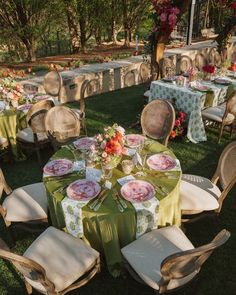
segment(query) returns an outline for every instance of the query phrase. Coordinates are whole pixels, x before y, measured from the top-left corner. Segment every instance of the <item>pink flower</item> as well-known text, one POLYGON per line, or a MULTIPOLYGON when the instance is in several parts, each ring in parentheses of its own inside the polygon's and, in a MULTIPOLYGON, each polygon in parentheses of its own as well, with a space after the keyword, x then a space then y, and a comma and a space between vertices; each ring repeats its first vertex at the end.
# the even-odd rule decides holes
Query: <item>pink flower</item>
POLYGON ((171 7, 171 13, 175 14, 176 15, 180 13, 180 11, 177 7, 173 7, 172 9, 171 7))
POLYGON ((177 127, 181 125, 181 123, 179 119, 175 120, 175 126, 177 126, 177 127))
POLYGON ((177 17, 175 14, 171 13, 168 18, 169 24, 171 28, 174 28, 176 23, 177 17))
POLYGON ((179 116, 182 121, 185 121, 186 117, 186 113, 181 111, 180 113, 179 111, 179 116))
POLYGON ((102 155, 103 158, 105 158, 109 155, 105 152, 103 152, 102 155))
POLYGON ((167 18, 167 14, 165 13, 161 13, 160 18, 161 22, 166 22, 167 18))

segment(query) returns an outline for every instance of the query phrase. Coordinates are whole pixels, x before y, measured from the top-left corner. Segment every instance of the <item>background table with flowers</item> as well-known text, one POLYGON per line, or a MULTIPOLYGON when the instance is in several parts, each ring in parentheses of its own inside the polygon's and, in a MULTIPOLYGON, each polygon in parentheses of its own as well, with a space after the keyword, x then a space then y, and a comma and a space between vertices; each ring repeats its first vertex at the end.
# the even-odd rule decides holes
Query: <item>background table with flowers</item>
MULTIPOLYGON (((153 222, 148 210, 152 204, 148 201, 141 203, 143 208, 141 219, 140 214, 134 206, 136 204, 125 201, 128 207, 121 212, 114 198, 114 193, 120 193, 121 186, 116 180, 125 176, 120 165, 113 169, 113 174, 111 179, 112 189, 105 189, 105 199, 101 206, 97 212, 90 208, 92 201, 82 207, 82 213, 83 235, 92 246, 105 256, 108 268, 110 272, 113 276, 118 276, 121 270, 122 260, 120 249, 135 239, 139 235, 156 227, 170 225, 174 224, 180 226, 181 222, 181 215, 179 201, 179 184, 181 176, 181 169, 165 172, 151 171, 146 165, 142 171, 146 173, 137 177, 135 174, 135 179, 139 179, 149 181, 155 188, 164 187, 166 192, 163 196, 157 189, 154 199, 158 205, 155 209, 156 216, 158 216, 157 221, 153 222), (138 229, 137 220, 141 220, 138 229)), ((44 177, 44 182, 48 196, 49 209, 52 222, 54 226, 61 229, 65 229, 70 232, 66 227, 65 216, 69 213, 64 210, 68 210, 73 213, 72 206, 63 207, 63 202, 67 197, 64 188, 77 179, 84 179, 86 174, 76 171, 63 177, 44 177)), ((160 143, 150 140, 142 152, 148 155, 165 152, 175 158, 174 154, 160 143)), ((69 159, 75 162, 75 152, 71 146, 65 146, 53 155, 52 159, 69 159)), ((70 225, 73 234, 74 225, 72 222, 70 225)), ((77 160, 81 153, 76 150, 77 160)), ((132 174, 137 172, 136 167, 132 174)), ((130 157, 127 155, 122 158, 130 157)), ((80 223, 80 220, 75 221, 80 223)), ((76 216, 77 219, 81 217, 76 216)))
POLYGON ((207 82, 201 82, 202 85, 208 86, 210 90, 206 92, 199 91, 183 86, 179 86, 175 84, 162 81, 161 80, 151 82, 149 102, 156 99, 168 99, 173 100, 178 110, 184 111, 187 115, 188 119, 187 134, 187 138, 194 143, 196 143, 207 140, 203 121, 202 119, 201 110, 207 107, 211 106, 215 106, 225 101, 225 100, 234 87, 233 80, 229 80, 230 84, 229 86, 219 85, 212 83, 211 81, 207 82))

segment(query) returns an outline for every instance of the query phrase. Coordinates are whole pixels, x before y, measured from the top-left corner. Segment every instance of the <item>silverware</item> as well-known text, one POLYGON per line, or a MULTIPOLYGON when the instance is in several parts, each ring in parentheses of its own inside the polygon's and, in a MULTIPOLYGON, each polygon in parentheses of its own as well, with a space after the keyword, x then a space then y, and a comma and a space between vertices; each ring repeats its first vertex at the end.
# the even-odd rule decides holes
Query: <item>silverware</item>
MULTIPOLYGON (((89 206, 89 208, 95 211, 95 207, 100 203, 101 199, 102 201, 103 202, 105 198, 102 200, 102 199, 104 196, 105 190, 101 191, 101 192, 97 199, 92 202, 89 206)), ((100 205, 97 210, 98 210, 101 205, 100 205)))
POLYGON ((128 208, 126 203, 123 199, 119 194, 117 190, 115 190, 115 195, 117 196, 118 200, 123 208, 125 209, 128 208))
POLYGON ((124 209, 118 199, 117 195, 115 193, 111 196, 113 196, 113 198, 116 203, 117 207, 120 212, 124 212, 124 209))
POLYGON ((103 192, 102 198, 101 196, 100 199, 99 199, 97 204, 95 206, 93 210, 96 212, 97 211, 98 211, 104 201, 107 196, 105 193, 105 189, 103 192))

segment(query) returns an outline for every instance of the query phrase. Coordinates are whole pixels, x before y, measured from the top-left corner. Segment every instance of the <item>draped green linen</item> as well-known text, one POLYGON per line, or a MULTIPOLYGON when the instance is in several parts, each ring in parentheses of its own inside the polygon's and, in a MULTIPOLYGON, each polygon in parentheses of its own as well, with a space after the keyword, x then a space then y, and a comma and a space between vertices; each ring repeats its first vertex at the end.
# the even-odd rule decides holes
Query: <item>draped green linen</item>
POLYGON ((24 154, 17 148, 16 141, 16 135, 19 130, 27 127, 26 117, 24 113, 20 111, 10 110, 5 110, 4 112, 0 114, 0 136, 7 138, 8 141, 11 147, 12 152, 15 159, 18 160, 24 160, 25 158, 24 154))
MULTIPOLYGON (((115 202, 112 197, 114 188, 120 191, 120 186, 116 179, 125 176, 120 166, 113 170, 113 175, 111 181, 113 185, 112 190, 106 190, 107 196, 97 213, 90 209, 88 205, 84 206, 82 209, 84 236, 89 241, 90 245, 104 255, 109 271, 114 277, 119 276, 122 264, 122 258, 120 249, 134 240, 136 235, 136 213, 131 202, 126 202, 128 207, 123 213, 119 211, 115 202)), ((159 207, 159 211, 160 217, 158 223, 160 227, 172 224, 180 226, 181 222, 181 215, 179 201, 179 184, 181 176, 181 171, 175 171, 167 173, 173 177, 167 177, 164 173, 150 170, 145 168, 146 175, 136 179, 144 179, 151 182, 155 187, 155 184, 164 186, 170 192, 165 198, 161 195, 157 194, 156 195, 160 202, 159 207)), ((58 188, 63 187, 79 178, 84 178, 75 172, 70 175, 66 175, 62 178, 58 179, 44 177, 44 183, 47 191, 50 215, 54 226, 61 229, 65 228, 65 222, 61 202, 66 195, 57 191, 58 188)), ((149 154, 161 152, 166 150, 174 157, 173 153, 165 147, 157 142, 151 141, 151 145, 144 151, 149 154)), ((64 158, 74 160, 74 155, 68 148, 61 148, 51 159, 64 158)))

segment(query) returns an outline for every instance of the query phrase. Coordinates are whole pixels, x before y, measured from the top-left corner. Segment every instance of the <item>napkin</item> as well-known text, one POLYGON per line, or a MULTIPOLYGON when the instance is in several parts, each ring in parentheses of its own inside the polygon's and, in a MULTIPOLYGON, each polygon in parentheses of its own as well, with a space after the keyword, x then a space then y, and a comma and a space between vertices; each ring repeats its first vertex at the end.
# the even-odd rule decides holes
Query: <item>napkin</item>
POLYGON ((130 181, 135 179, 135 177, 131 175, 130 175, 117 179, 117 182, 122 186, 126 183, 130 181))
POLYGON ((87 167, 86 170, 86 179, 91 180, 93 180, 97 182, 100 182, 102 174, 101 170, 95 168, 87 167))
POLYGON ((65 220, 66 226, 68 233, 69 233, 75 237, 79 237, 80 238, 84 236, 82 217, 82 207, 84 207, 90 201, 79 201, 73 200, 67 197, 65 197, 62 201, 61 203, 65 220))

